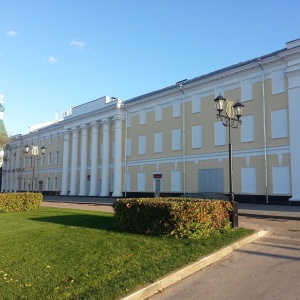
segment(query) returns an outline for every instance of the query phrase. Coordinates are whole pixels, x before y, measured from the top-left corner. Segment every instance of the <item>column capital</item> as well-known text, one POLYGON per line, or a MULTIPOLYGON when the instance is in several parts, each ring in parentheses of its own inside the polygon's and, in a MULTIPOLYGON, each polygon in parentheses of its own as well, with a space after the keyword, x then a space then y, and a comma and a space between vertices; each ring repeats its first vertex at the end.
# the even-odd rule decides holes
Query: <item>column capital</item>
POLYGON ((100 124, 110 124, 111 123, 111 119, 107 117, 103 118, 102 118, 100 122, 102 123, 100 124))
POLYGON ((67 128, 63 129, 63 134, 70 134, 71 130, 70 128, 67 128))
POLYGON ((89 124, 87 123, 83 124, 82 123, 79 127, 81 128, 79 129, 88 129, 89 128, 89 124))
POLYGON ((74 132, 78 132, 79 130, 79 126, 73 126, 72 128, 71 126, 71 131, 74 132))
POLYGON ((119 121, 125 120, 125 118, 123 114, 118 114, 113 116, 113 121, 116 121, 121 120, 119 121))
POLYGON ((99 126, 100 122, 97 120, 93 121, 90 123, 91 128, 92 127, 97 126, 99 126))

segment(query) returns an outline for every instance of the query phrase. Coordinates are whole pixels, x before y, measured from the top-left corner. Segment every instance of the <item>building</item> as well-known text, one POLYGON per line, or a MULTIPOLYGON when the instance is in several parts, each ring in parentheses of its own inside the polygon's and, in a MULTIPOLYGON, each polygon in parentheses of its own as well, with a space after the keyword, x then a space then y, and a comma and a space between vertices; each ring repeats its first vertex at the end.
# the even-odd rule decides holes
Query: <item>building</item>
POLYGON ((111 196, 115 197, 139 195, 176 195, 201 192, 229 193, 228 138, 228 131, 216 117, 214 100, 219 94, 235 102, 238 98, 245 107, 241 126, 237 129, 232 130, 233 152, 233 188, 237 200, 247 199, 251 201, 274 202, 300 201, 300 132, 297 120, 300 109, 300 39, 287 43, 284 49, 253 59, 125 101, 106 96, 75 107, 60 120, 23 135, 14 136, 6 150, 1 192, 26 191, 32 190, 50 194, 86 196, 111 196), (24 154, 25 145, 29 145, 32 152, 24 154), (45 154, 37 153, 43 145, 46 149, 45 154))

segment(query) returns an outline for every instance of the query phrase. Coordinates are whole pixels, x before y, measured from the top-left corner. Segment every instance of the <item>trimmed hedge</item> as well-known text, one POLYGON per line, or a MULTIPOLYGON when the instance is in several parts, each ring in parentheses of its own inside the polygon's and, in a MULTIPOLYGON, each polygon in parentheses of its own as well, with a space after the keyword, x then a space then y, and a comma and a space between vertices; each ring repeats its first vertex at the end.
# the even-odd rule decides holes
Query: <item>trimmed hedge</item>
POLYGON ((231 225, 229 219, 232 208, 232 204, 228 201, 191 198, 141 198, 135 199, 132 198, 128 199, 119 199, 113 203, 115 223, 120 230, 135 233, 155 235, 163 235, 179 237, 194 237, 196 238, 209 236, 213 233, 231 229, 231 225))
POLYGON ((6 193, 0 194, 0 212, 9 212, 28 211, 36 209, 40 207, 42 202, 43 197, 41 193, 31 193, 25 192, 27 193, 6 193))

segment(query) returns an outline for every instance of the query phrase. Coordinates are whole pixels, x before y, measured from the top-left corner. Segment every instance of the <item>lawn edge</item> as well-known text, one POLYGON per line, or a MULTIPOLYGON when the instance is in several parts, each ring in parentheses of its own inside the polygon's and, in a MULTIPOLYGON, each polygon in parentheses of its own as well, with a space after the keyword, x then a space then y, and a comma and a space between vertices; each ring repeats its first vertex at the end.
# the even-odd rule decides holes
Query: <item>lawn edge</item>
POLYGON ((159 279, 153 283, 147 285, 120 299, 123 300, 138 300, 145 299, 153 295, 162 291, 168 287, 183 279, 204 268, 212 264, 247 244, 251 243, 257 239, 269 234, 271 232, 268 230, 261 230, 252 234, 218 250, 213 253, 206 256, 180 269, 170 273, 159 279))

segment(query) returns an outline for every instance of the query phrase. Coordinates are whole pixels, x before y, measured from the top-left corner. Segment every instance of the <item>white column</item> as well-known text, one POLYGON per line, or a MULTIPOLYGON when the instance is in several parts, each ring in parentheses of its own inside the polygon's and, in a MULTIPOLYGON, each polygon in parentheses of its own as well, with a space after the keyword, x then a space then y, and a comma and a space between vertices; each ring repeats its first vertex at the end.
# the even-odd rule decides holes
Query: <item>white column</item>
POLYGON ((92 136, 91 149, 91 167, 90 186, 90 191, 89 196, 97 196, 97 191, 98 171, 98 140, 99 122, 95 121, 91 123, 92 129, 92 133, 91 131, 92 136))
POLYGON ((119 116, 114 117, 115 125, 115 142, 114 163, 114 184, 112 197, 121 197, 123 196, 122 191, 122 123, 123 119, 119 116))
POLYGON ((110 151, 109 153, 110 147, 110 124, 108 119, 103 119, 102 122, 103 143, 102 164, 102 178, 101 191, 100 196, 109 196, 109 167, 110 151))
POLYGON ((288 102, 289 114, 290 145, 291 167, 291 178, 292 198, 288 199, 291 201, 300 201, 300 161, 299 157, 300 149, 300 134, 298 122, 299 122, 300 100, 300 71, 298 71, 298 74, 293 73, 289 78, 288 102))
POLYGON ((15 167, 15 161, 14 150, 11 150, 10 155, 11 166, 10 167, 10 188, 9 186, 10 192, 13 192, 14 186, 14 174, 13 170, 15 167))
POLYGON ((7 149, 5 152, 6 159, 5 164, 5 188, 4 186, 5 192, 8 192, 9 188, 9 175, 8 171, 10 166, 10 161, 9 152, 7 149))
POLYGON ((78 127, 74 127, 70 130, 72 130, 72 145, 71 164, 71 175, 70 190, 70 194, 68 195, 72 196, 77 195, 77 179, 78 159, 78 145, 79 131, 78 127))
POLYGON ((68 186, 69 164, 69 160, 70 140, 70 131, 68 128, 64 133, 63 153, 63 161, 62 176, 62 180, 61 191, 60 195, 68 195, 68 186))
POLYGON ((21 168, 20 167, 19 154, 20 148, 19 150, 19 145, 17 145, 16 150, 16 155, 15 160, 16 158, 15 165, 15 185, 14 190, 17 191, 19 190, 19 183, 18 174, 17 169, 21 168))
POLYGON ((80 126, 81 130, 81 157, 80 176, 80 187, 79 196, 86 196, 87 194, 86 188, 87 180, 87 173, 88 153, 88 128, 89 128, 88 124, 84 124, 80 126))

